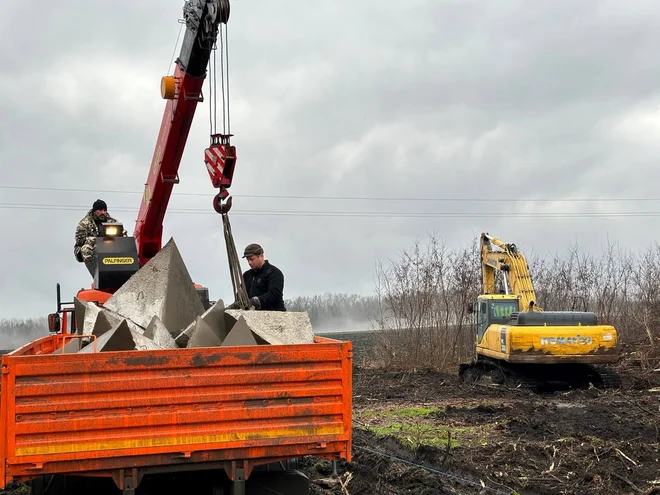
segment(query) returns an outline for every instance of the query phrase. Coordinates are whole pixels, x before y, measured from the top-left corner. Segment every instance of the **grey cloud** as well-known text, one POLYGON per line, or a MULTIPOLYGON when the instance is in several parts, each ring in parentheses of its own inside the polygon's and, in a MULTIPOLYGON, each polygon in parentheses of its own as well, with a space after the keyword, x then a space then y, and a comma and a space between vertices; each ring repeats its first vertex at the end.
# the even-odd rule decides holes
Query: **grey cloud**
MULTIPOLYGON (((483 229, 528 249, 557 250, 575 241, 597 251, 609 235, 636 249, 654 240, 653 218, 491 218, 484 214, 613 210, 614 204, 331 201, 245 198, 245 194, 465 198, 655 197, 659 151, 652 128, 660 129, 656 92, 660 76, 655 51, 660 44, 659 15, 654 2, 495 2, 421 1, 387 4, 372 2, 233 2, 229 31, 230 43, 232 130, 239 158, 232 191, 236 196, 232 220, 238 246, 262 241, 272 262, 286 271, 288 296, 331 291, 371 291, 376 259, 388 258, 434 231, 454 247, 469 245, 483 229), (240 214, 246 210, 445 212, 445 218, 367 218, 260 216, 240 214)), ((0 90, 11 97, 0 100, 0 163, 5 184, 142 191, 164 108, 158 89, 176 38, 181 5, 149 2, 71 2, 63 4, 10 4, 8 19, 31 19, 31 36, 21 40, 20 51, 5 43, 0 52, 6 63, 0 71, 0 90)), ((26 230, 3 241, 4 276, 0 289, 0 316, 40 316, 53 309, 56 281, 70 294, 89 283, 85 269, 74 261, 71 251, 74 227, 84 211, 13 210, 0 208, 0 225, 9 231, 26 230)), ((176 209, 211 209, 212 189, 203 166, 202 153, 208 142, 208 104, 198 108, 165 225, 164 241, 174 236, 196 282, 208 284, 214 297, 230 297, 231 292, 219 219, 212 214, 176 213, 176 209), (203 196, 177 196, 176 191, 197 192, 203 196)), ((131 232, 141 195, 0 190, 2 202, 85 205, 103 196, 131 232)), ((618 204, 622 210, 653 210, 658 203, 618 204)), ((18 39, 24 28, 7 22, 3 31, 10 39, 18 39)))

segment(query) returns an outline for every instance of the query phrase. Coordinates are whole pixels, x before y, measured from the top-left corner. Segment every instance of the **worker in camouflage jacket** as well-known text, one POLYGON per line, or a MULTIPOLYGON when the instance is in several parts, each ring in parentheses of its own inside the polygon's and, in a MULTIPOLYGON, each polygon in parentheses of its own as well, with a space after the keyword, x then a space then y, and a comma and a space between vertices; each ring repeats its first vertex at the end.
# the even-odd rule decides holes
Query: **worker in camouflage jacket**
POLYGON ((117 222, 117 220, 113 218, 108 214, 107 205, 104 200, 97 199, 88 212, 79 222, 76 229, 75 236, 74 254, 77 261, 85 264, 92 277, 95 277, 96 265, 96 257, 94 249, 95 245, 95 238, 99 236, 101 231, 100 228, 102 223, 117 222))

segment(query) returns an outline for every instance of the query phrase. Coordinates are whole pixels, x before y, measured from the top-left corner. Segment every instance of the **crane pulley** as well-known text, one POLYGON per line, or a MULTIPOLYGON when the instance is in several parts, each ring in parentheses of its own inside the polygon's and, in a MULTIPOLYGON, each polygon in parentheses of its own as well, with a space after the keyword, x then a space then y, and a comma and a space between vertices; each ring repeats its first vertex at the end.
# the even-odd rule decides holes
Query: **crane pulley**
POLYGON ((227 213, 231 207, 231 201, 223 202, 229 198, 228 189, 231 185, 236 161, 236 152, 235 147, 231 145, 231 124, 229 106, 229 72, 227 24, 229 16, 229 7, 228 0, 216 0, 213 9, 217 9, 214 15, 219 14, 221 19, 218 35, 212 48, 213 52, 209 60, 209 104, 210 146, 205 150, 204 159, 213 187, 220 189, 213 201, 214 210, 221 214, 227 213), (220 86, 222 105, 222 130, 218 132, 218 94, 217 79, 219 71, 221 82, 220 86), (220 67, 218 72, 217 60, 218 47, 220 52, 220 67))
POLYGON ((228 215, 232 202, 228 189, 231 185, 236 161, 236 149, 231 143, 231 124, 229 106, 229 70, 227 29, 226 24, 229 17, 229 0, 218 0, 214 7, 218 9, 213 15, 220 15, 221 21, 219 32, 220 69, 222 112, 222 131, 218 131, 218 97, 217 78, 218 74, 217 59, 218 46, 217 40, 213 47, 213 55, 209 62, 210 87, 209 96, 210 144, 204 153, 204 161, 213 186, 219 190, 213 200, 213 209, 222 216, 224 235, 235 300, 234 305, 248 310, 249 302, 242 275, 238 253, 235 244, 228 215))

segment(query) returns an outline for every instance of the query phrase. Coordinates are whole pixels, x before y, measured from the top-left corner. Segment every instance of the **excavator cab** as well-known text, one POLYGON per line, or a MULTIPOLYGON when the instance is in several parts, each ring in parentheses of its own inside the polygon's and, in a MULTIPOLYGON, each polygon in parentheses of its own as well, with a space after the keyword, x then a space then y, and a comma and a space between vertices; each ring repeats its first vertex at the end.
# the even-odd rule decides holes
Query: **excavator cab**
POLYGON ((479 344, 490 325, 494 324, 505 325, 509 324, 511 314, 519 312, 520 308, 520 298, 514 295, 491 295, 487 296, 480 296, 475 304, 471 302, 468 306, 468 313, 476 314, 476 343, 479 344))

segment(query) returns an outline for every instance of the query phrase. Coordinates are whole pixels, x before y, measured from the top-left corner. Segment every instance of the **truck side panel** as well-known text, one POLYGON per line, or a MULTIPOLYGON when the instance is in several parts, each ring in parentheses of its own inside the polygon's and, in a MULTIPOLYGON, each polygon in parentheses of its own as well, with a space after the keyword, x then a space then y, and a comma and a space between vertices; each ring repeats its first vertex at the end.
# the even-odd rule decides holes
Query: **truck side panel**
MULTIPOLYGON (((311 454, 350 460, 351 420, 351 343, 318 338, 315 344, 276 346, 256 346, 74 354, 29 355, 25 350, 4 357, 1 414, 3 426, 1 451, 7 468, 3 485, 12 479, 75 468, 78 474, 117 468, 176 463, 186 459, 240 460, 267 461, 271 458, 311 454)), ((43 340, 62 338, 53 336, 38 340, 41 349, 58 348, 58 343, 49 344, 43 340)))

